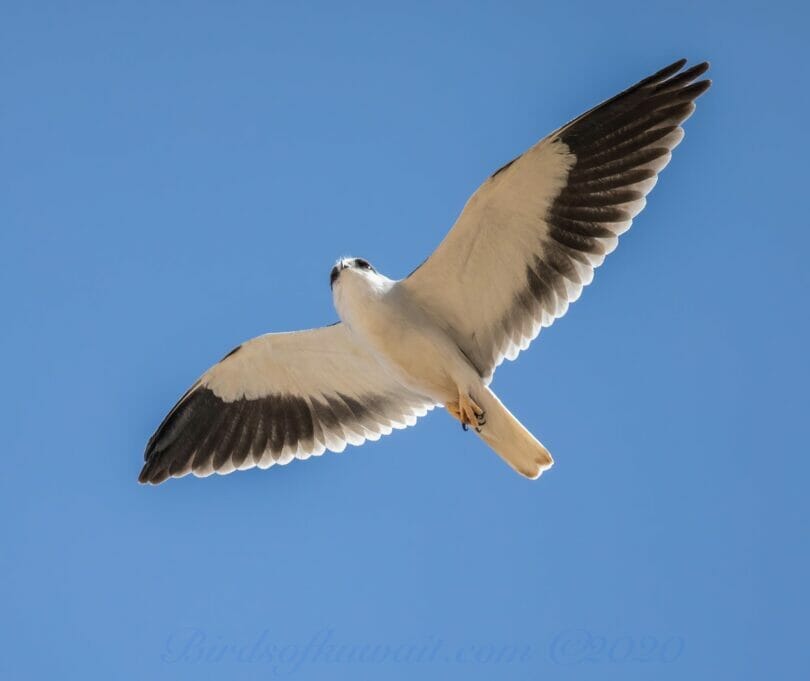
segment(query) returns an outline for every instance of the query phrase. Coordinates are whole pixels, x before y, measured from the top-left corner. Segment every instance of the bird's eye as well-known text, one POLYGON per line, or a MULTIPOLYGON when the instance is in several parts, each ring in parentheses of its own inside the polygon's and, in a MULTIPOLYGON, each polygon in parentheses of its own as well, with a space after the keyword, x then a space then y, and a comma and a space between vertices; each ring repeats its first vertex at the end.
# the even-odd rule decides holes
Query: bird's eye
POLYGON ((364 269, 371 269, 371 267, 370 263, 363 259, 356 259, 356 264, 359 268, 364 269))

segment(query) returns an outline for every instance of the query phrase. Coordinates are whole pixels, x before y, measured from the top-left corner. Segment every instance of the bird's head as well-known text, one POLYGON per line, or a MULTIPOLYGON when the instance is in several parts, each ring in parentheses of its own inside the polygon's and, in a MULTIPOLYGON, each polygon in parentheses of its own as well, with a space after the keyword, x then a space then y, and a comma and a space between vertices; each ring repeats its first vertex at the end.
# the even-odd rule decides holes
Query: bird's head
POLYGON ((365 278, 378 275, 373 266, 366 260, 362 258, 341 258, 333 267, 330 274, 330 288, 334 289, 335 284, 339 281, 342 276, 351 275, 365 278))

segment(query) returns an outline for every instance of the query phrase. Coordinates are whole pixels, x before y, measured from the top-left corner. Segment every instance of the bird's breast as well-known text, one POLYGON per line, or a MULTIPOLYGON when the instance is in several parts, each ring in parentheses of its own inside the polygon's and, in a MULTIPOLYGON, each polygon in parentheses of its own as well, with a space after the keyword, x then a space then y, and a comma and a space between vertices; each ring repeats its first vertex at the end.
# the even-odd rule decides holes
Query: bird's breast
POLYGON ((392 285, 386 292, 376 294, 347 290, 336 296, 336 307, 341 318, 358 341, 370 351, 391 375, 408 388, 442 403, 456 398, 458 377, 466 373, 468 368, 462 354, 449 336, 412 301, 408 299, 406 291, 392 285))

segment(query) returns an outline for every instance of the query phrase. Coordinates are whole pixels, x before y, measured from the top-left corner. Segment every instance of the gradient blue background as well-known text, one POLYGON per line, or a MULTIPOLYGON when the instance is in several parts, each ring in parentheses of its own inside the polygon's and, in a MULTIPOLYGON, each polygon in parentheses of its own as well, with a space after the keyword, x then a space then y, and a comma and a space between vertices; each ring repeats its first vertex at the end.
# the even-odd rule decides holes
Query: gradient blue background
POLYGON ((24 3, 0 4, 0 258, 3 472, 0 482, 1 677, 8 679, 719 679, 808 679, 807 398, 808 361, 807 16, 787 3, 491 2, 429 4, 142 2, 24 3), (491 171, 573 116, 678 57, 712 60, 715 85, 687 125, 687 135, 641 216, 578 303, 527 352, 498 371, 494 388, 555 455, 558 465, 539 482, 525 482, 442 412, 377 443, 282 468, 147 487, 136 484, 144 443, 169 407, 198 374, 241 340, 269 330, 293 330, 334 321, 327 272, 340 254, 364 255, 390 276, 404 276, 437 244, 471 193, 491 171), (427 646, 439 651, 419 661, 348 662, 305 647, 312 638, 333 645, 427 646), (524 652, 520 658, 486 659, 510 645, 524 652), (263 656, 272 643, 282 659, 263 656))

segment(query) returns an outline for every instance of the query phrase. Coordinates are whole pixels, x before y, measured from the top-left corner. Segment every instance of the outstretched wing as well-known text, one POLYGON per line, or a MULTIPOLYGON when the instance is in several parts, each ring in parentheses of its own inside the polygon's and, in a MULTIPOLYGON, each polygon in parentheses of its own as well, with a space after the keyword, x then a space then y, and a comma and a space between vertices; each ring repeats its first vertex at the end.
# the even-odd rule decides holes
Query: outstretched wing
POLYGON ((388 376, 372 356, 356 344, 345 327, 339 323, 328 327, 291 333, 267 334, 244 343, 207 371, 177 403, 148 442, 139 482, 159 483, 171 476, 223 474, 256 466, 263 468, 323 453, 326 449, 340 453, 347 444, 358 445, 412 424, 434 406, 431 401, 408 390, 388 376))
POLYGON ((428 260, 402 283, 423 306, 445 320, 458 344, 487 381, 504 358, 513 359, 546 327, 563 314, 593 277, 593 273, 645 205, 645 199, 684 133, 680 126, 695 110, 694 100, 710 87, 710 80, 694 81, 709 68, 706 62, 682 71, 686 61, 681 59, 565 125, 495 173, 471 197, 451 231, 428 260))

